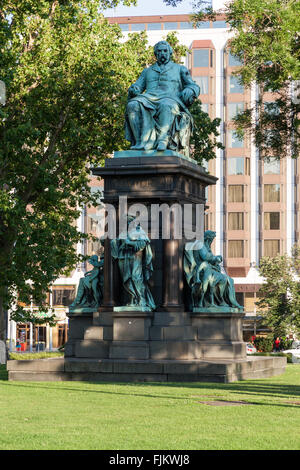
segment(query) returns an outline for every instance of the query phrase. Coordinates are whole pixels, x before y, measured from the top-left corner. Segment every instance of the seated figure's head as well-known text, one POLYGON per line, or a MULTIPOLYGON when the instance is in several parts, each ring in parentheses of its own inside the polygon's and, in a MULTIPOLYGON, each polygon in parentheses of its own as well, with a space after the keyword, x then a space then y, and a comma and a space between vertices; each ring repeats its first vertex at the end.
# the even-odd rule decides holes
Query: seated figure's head
POLYGON ((167 41, 160 41, 154 45, 154 53, 158 63, 161 64, 165 64, 169 62, 171 58, 173 53, 173 49, 167 41))
POLYGON ((98 262, 98 257, 97 255, 93 255, 88 259, 90 260, 88 260, 91 265, 95 266, 98 262))
POLYGON ((215 231, 207 230, 204 233, 204 237, 205 241, 207 239, 212 239, 212 240, 216 237, 216 233, 215 231))
POLYGON ((210 244, 211 244, 216 236, 216 232, 215 231, 207 230, 204 233, 204 241, 208 241, 209 243, 210 244))

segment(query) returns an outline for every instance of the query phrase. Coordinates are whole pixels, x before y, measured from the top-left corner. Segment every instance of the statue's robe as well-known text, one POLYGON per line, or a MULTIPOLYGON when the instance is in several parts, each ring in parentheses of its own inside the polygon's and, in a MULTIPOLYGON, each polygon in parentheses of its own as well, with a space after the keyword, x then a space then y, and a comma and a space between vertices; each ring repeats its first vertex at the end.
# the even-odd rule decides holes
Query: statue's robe
MULTIPOLYGON (((200 88, 193 80, 187 68, 183 66, 170 61, 164 66, 160 66, 156 63, 148 68, 144 69, 140 76, 134 85, 138 87, 140 94, 130 99, 129 103, 134 101, 140 104, 140 111, 141 117, 140 122, 141 142, 145 150, 155 148, 165 130, 160 127, 157 117, 167 98, 169 106, 172 103, 171 112, 172 116, 168 125, 168 149, 180 151, 188 156, 189 150, 189 139, 192 132, 193 123, 193 119, 189 111, 181 98, 182 91, 189 87, 192 91, 196 99, 200 93, 200 88)), ((128 109, 125 116, 125 138, 133 144, 134 146, 136 142, 128 119, 128 109)))
POLYGON ((153 272, 152 257, 153 257, 149 239, 146 234, 142 229, 136 229, 126 234, 120 234, 120 238, 111 241, 111 252, 113 259, 118 260, 119 268, 125 290, 130 297, 138 301, 143 302, 141 306, 145 306, 152 310, 156 308, 153 298, 148 285, 148 282, 153 272))
POLYGON ((211 307, 211 296, 208 294, 213 294, 215 306, 227 306, 235 308, 242 308, 238 303, 235 296, 234 283, 233 279, 224 272, 222 272, 220 266, 215 263, 215 257, 209 247, 199 242, 195 242, 193 247, 192 243, 187 244, 184 253, 184 268, 186 280, 191 290, 192 296, 192 307, 211 307), (202 292, 204 296, 203 301, 204 305, 197 305, 202 292))

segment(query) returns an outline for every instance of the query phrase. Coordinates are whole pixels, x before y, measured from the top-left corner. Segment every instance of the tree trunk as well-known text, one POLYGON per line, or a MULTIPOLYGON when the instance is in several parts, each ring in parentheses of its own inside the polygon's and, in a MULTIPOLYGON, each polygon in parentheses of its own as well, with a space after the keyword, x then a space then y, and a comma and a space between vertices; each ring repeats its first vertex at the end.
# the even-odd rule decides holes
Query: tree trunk
POLYGON ((2 282, 0 286, 0 340, 6 342, 7 336, 7 324, 8 316, 7 318, 6 296, 8 287, 6 278, 5 274, 7 270, 11 263, 12 258, 12 254, 14 247, 16 238, 13 230, 9 233, 5 232, 0 238, 1 253, 0 254, 0 274, 2 282))
POLYGON ((3 294, 2 296, 0 292, 0 341, 3 341, 5 345, 6 355, 6 362, 9 358, 9 352, 6 340, 7 340, 7 310, 4 309, 3 294))
POLYGON ((0 340, 4 341, 5 343, 7 336, 7 311, 5 310, 4 309, 3 295, 1 295, 1 290, 0 293, 0 340))

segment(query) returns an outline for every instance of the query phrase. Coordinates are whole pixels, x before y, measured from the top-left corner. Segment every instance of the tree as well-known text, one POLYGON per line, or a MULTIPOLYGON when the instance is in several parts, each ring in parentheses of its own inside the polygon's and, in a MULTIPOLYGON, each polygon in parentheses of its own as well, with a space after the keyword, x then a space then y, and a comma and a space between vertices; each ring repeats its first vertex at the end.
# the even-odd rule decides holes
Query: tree
MULTIPOLYGON (((237 71, 243 84, 248 87, 256 83, 259 91, 257 100, 254 106, 237 116, 236 121, 237 130, 239 135, 248 132, 253 138, 262 158, 274 157, 279 159, 286 155, 290 155, 295 158, 299 156, 300 135, 299 121, 300 109, 300 90, 299 86, 300 66, 300 4, 298 0, 233 0, 226 4, 222 12, 226 15, 226 20, 230 26, 230 30, 233 34, 230 44, 231 53, 241 60, 244 65, 237 71), (267 102, 265 92, 274 92, 274 97, 271 102, 267 102)), ((194 0, 195 14, 191 17, 196 25, 206 18, 215 19, 216 14, 205 0, 194 0)), ((166 4, 179 5, 182 0, 164 0, 166 4)))
POLYGON ((294 0, 254 0, 235 0, 228 6, 227 17, 232 29, 235 33, 230 45, 232 53, 238 56, 243 62, 243 66, 240 71, 241 79, 247 87, 256 82, 259 92, 256 106, 237 118, 237 125, 239 130, 248 130, 254 137, 255 142, 260 151, 261 157, 267 158, 272 157, 280 158, 289 154, 295 158, 299 156, 300 134, 299 122, 300 100, 299 89, 292 95, 292 84, 299 79, 300 67, 300 8, 299 2, 294 0), (267 102, 266 95, 267 91, 275 94, 271 102, 267 102), (256 119, 252 119, 256 114, 256 119))
MULTIPOLYGON (((48 306, 44 301, 49 287, 58 276, 75 266, 81 258, 76 252, 76 243, 88 235, 78 232, 76 222, 81 206, 99 203, 98 195, 91 193, 89 182, 91 166, 99 166, 115 150, 128 148, 129 144, 124 138, 123 126, 128 87, 134 82, 143 69, 153 61, 153 49, 148 46, 146 33, 133 34, 124 42, 119 26, 109 24, 98 8, 118 5, 119 0, 73 0, 0 0, 0 78, 6 85, 6 104, 0 106, 0 295, 0 340, 6 339, 5 310, 13 308, 15 320, 33 321, 29 313, 21 306, 32 301, 43 311, 48 311, 48 306)), ((174 43, 175 57, 180 55, 179 45, 174 43)), ((134 0, 124 0, 123 4, 135 4, 134 0)))
MULTIPOLYGON (((192 115, 194 120, 193 133, 190 140, 191 152, 191 157, 197 161, 199 165, 216 157, 215 149, 224 149, 224 145, 216 139, 219 135, 219 128, 221 121, 219 118, 211 119, 208 114, 201 109, 201 102, 198 98, 193 104, 190 109, 192 115)), ((182 63, 182 57, 184 57, 191 52, 187 47, 180 44, 176 32, 170 32, 165 38, 173 48, 173 60, 178 63, 182 63)))
MULTIPOLYGON (((90 165, 100 165, 104 157, 125 145, 122 128, 127 88, 150 57, 145 36, 133 35, 125 44, 120 41, 122 36, 119 27, 108 23, 99 10, 99 2, 95 0, 85 0, 80 2, 63 0, 15 1, 0 1, 0 76, 6 87, 6 104, 0 107, 0 245, 0 339, 6 339, 5 310, 13 306, 18 313, 22 310, 21 303, 30 304, 31 299, 43 309, 48 308, 43 304, 48 287, 63 271, 77 263, 76 244, 83 236, 77 229, 75 223, 81 205, 95 203, 96 195, 91 195, 89 184, 90 165)), ((119 2, 102 1, 102 6, 110 6, 119 2)))
POLYGON ((257 303, 261 314, 265 324, 271 327, 276 336, 282 336, 293 330, 300 335, 300 246, 293 246, 292 256, 282 255, 277 255, 275 258, 265 257, 261 259, 259 268, 260 274, 266 279, 259 291, 259 295, 261 298, 257 303))

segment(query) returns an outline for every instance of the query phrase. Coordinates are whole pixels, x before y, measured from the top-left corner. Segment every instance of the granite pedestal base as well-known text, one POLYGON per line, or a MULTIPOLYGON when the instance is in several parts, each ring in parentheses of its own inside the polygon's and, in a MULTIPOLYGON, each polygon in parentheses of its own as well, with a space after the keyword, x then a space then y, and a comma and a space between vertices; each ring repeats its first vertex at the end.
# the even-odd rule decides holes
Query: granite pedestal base
POLYGON ((268 377, 284 372, 286 358, 250 358, 246 356, 246 349, 242 334, 243 313, 235 310, 208 311, 202 310, 191 312, 183 274, 183 257, 185 245, 195 234, 198 209, 205 207, 205 190, 208 185, 215 184, 216 178, 209 175, 194 162, 172 152, 150 153, 128 151, 106 160, 105 168, 94 168, 93 174, 104 178, 104 203, 114 206, 118 221, 126 212, 120 201, 121 196, 126 197, 129 208, 142 202, 146 211, 145 218, 151 221, 147 231, 152 234, 150 238, 153 255, 153 274, 148 283, 158 311, 153 312, 124 308, 120 294, 122 288, 116 264, 112 260, 110 240, 105 238, 104 261, 104 292, 102 306, 95 312, 80 310, 69 313, 69 338, 65 348, 65 358, 39 361, 8 361, 9 380, 79 380, 129 382, 133 381, 174 382, 204 381, 209 382, 227 382, 252 378, 268 377), (163 204, 169 208, 175 205, 184 215, 187 205, 191 207, 191 226, 180 240, 176 236, 175 216, 170 217, 170 232, 168 237, 163 237, 165 214, 158 215, 157 219, 150 217, 154 208, 163 204))
POLYGON ((241 312, 219 312, 214 314, 205 312, 148 312, 124 310, 109 312, 94 312, 93 317, 80 315, 70 318, 69 340, 65 350, 65 357, 109 359, 147 360, 167 360, 224 359, 228 360, 245 359, 246 355, 246 349, 242 333, 242 320, 245 314, 241 312))
POLYGON ((110 382, 213 382, 226 383, 241 380, 263 378, 281 374, 285 371, 286 357, 268 357, 246 356, 245 344, 242 339, 242 323, 243 313, 218 313, 214 315, 202 312, 193 313, 185 312, 155 312, 151 315, 145 312, 116 312, 108 313, 96 311, 92 317, 80 315, 70 318, 70 339, 65 351, 65 358, 24 361, 8 361, 9 380, 32 381, 70 380, 110 382))
POLYGON ((228 383, 243 380, 266 378, 284 373, 287 359, 283 357, 249 357, 239 360, 184 360, 137 360, 66 358, 20 361, 12 360, 7 363, 8 374, 11 381, 88 381, 125 383, 132 382, 201 382, 228 383))

